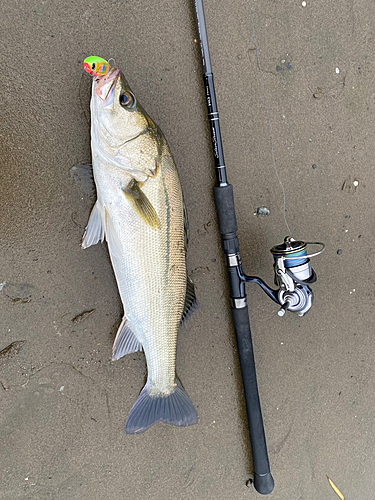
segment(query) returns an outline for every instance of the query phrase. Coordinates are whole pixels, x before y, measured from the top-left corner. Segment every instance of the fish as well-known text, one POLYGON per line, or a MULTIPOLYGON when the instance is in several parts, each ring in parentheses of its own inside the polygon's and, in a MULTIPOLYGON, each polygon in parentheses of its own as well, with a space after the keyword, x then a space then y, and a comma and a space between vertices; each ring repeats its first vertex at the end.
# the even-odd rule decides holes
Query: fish
POLYGON ((194 285, 187 275, 185 256, 186 246, 186 221, 183 197, 178 173, 165 137, 159 128, 141 106, 121 71, 116 66, 103 75, 93 74, 91 104, 91 143, 93 172, 97 195, 82 241, 83 249, 106 240, 124 312, 113 346, 112 359, 116 360, 129 353, 144 351, 147 363, 147 381, 126 420, 125 429, 126 434, 138 434, 144 432, 153 424, 160 421, 177 426, 189 426, 198 422, 197 411, 176 375, 176 349, 179 326, 197 306, 194 285))

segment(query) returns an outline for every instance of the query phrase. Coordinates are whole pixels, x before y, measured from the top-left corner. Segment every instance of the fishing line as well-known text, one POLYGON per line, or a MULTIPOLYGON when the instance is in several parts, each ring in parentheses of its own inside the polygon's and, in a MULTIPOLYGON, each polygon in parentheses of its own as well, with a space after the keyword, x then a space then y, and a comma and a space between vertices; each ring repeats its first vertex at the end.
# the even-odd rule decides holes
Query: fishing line
POLYGON ((252 13, 251 4, 250 0, 248 0, 252 30, 253 40, 254 42, 258 68, 259 69, 261 82, 265 105, 268 121, 269 129, 272 160, 276 176, 279 183, 281 187, 283 195, 283 213, 284 221, 288 231, 288 232, 291 237, 291 231, 287 221, 286 214, 286 199, 285 190, 282 182, 279 176, 278 170, 276 164, 273 143, 273 137, 271 120, 268 106, 267 101, 264 82, 263 77, 258 50, 255 33, 254 23, 252 13))

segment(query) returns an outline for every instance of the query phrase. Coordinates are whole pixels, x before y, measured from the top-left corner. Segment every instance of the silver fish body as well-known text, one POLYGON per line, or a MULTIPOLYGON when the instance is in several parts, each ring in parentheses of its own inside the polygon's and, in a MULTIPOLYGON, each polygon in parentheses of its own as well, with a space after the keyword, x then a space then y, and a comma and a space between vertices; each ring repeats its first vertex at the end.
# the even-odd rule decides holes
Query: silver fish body
POLYGON ((97 199, 81 244, 85 248, 106 237, 113 268, 124 309, 124 317, 116 337, 113 350, 113 359, 117 359, 128 353, 143 349, 147 360, 148 379, 127 420, 125 429, 127 433, 141 433, 159 420, 176 425, 189 425, 197 422, 197 413, 189 398, 176 378, 175 371, 177 332, 185 310, 196 302, 191 282, 187 279, 185 259, 183 198, 177 171, 164 136, 138 103, 122 74, 115 67, 108 76, 94 79, 91 103, 91 127, 93 172, 97 191, 97 199))

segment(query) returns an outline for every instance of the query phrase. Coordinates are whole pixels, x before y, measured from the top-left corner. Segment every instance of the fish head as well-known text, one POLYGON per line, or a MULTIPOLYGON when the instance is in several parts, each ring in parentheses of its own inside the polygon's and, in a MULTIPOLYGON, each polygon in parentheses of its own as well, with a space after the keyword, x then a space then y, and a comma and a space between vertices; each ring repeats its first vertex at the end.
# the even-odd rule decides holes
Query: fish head
POLYGON ((142 107, 139 105, 124 76, 117 67, 113 67, 107 74, 99 76, 95 75, 93 79, 93 86, 91 106, 102 134, 110 147, 117 149, 126 142, 139 135, 147 128, 148 122, 142 107))

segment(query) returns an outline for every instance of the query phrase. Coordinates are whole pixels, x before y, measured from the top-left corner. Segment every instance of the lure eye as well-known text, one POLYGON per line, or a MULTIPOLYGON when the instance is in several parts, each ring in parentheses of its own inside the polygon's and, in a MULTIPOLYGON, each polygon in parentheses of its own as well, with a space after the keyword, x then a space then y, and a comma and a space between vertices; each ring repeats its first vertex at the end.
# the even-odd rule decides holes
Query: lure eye
POLYGON ((96 63, 93 63, 91 67, 92 70, 95 70, 96 66, 96 63))
POLYGON ((120 95, 119 101, 121 106, 124 107, 128 108, 133 106, 135 101, 135 99, 133 95, 129 92, 124 92, 124 93, 120 95))

